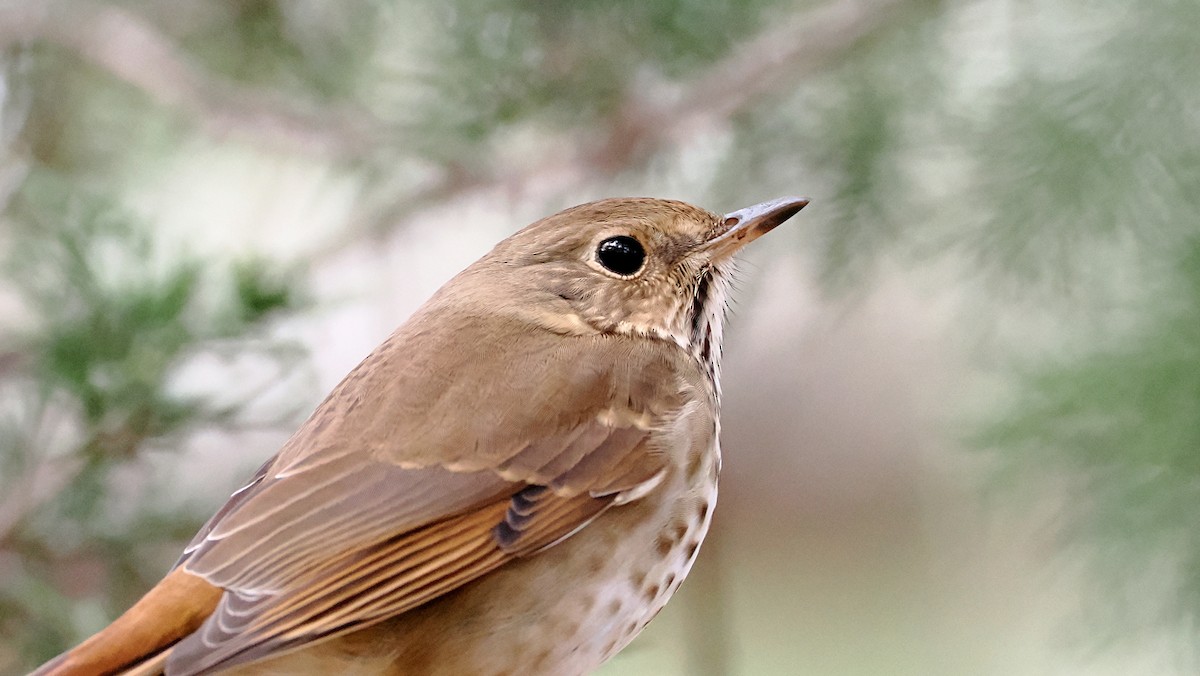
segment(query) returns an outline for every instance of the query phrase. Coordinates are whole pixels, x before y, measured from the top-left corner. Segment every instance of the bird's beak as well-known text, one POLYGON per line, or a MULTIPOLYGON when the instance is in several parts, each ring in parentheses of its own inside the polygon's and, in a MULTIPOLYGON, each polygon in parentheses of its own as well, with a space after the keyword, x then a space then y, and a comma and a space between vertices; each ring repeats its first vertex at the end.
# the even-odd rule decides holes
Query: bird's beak
POLYGON ((702 248, 712 259, 720 259, 731 255, 746 244, 768 232, 797 213, 809 203, 808 198, 796 197, 783 197, 751 206, 726 214, 720 221, 712 234, 702 248))

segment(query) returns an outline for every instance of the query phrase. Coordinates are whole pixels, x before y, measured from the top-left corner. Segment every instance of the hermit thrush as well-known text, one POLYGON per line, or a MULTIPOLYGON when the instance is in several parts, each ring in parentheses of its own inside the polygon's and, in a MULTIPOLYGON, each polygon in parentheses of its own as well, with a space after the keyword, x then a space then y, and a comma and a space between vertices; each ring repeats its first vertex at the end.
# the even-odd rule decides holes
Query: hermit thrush
POLYGON ((689 571, 709 525, 718 487, 721 325, 734 252, 804 208, 805 199, 783 198, 721 216, 683 203, 656 199, 609 199, 578 206, 544 219, 514 234, 449 282, 341 382, 292 438, 202 528, 169 574, 110 627, 39 669, 38 674, 205 674, 227 670, 251 674, 389 674, 411 676, 575 675, 588 673, 628 644, 666 603, 689 571))

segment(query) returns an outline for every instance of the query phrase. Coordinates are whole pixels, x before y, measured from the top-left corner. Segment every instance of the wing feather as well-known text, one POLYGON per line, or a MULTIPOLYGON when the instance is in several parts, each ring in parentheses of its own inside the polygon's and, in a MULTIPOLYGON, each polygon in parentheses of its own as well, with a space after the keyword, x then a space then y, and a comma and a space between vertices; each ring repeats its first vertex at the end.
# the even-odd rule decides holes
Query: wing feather
MULTIPOLYGON (((445 350, 404 352, 402 336, 389 341, 343 382, 283 449, 200 533, 179 565, 227 591, 217 608, 201 628, 175 645, 167 662, 172 674, 197 674, 245 663, 377 624, 445 594, 515 558, 532 555, 577 532, 625 496, 645 494, 664 475, 665 457, 653 439, 671 411, 680 410, 685 387, 675 353, 665 348, 634 349, 623 339, 605 336, 564 351, 561 337, 522 341, 526 354, 490 361, 502 368, 469 383, 432 375, 461 373, 460 354, 445 350), (481 397, 505 402, 461 425, 462 411, 481 397), (517 377, 503 365, 516 363, 535 370, 517 377), (510 388, 497 393, 478 392, 480 386, 510 388), (423 385, 405 384, 413 378, 425 378, 423 385), (432 394, 414 400, 415 390, 432 394), (533 389, 512 390, 513 382, 533 389)), ((504 328, 493 325, 479 343, 505 346, 504 328)), ((419 346, 441 345, 426 335, 419 346)), ((457 329, 467 334, 480 328, 465 324, 457 329)))
POLYGON ((423 525, 432 519, 457 514, 514 492, 511 483, 490 472, 456 473, 439 468, 408 470, 392 465, 349 460, 322 466, 339 471, 338 477, 295 475, 267 486, 228 517, 235 528, 217 531, 196 549, 184 567, 224 588, 276 589, 304 569, 328 557, 329 552, 350 551, 423 525), (258 508, 278 514, 273 508, 276 501, 285 501, 292 506, 286 518, 268 519, 259 515, 258 508), (336 490, 310 491, 298 481, 303 476, 305 484, 323 482, 336 490))
POLYGON ((501 502, 427 527, 375 547, 373 551, 340 558, 348 573, 334 580, 306 579, 278 594, 248 595, 237 592, 227 594, 218 608, 201 629, 177 645, 168 661, 172 673, 195 674, 245 663, 304 644, 368 627, 431 599, 423 590, 429 577, 457 572, 469 580, 501 564, 507 557, 488 540, 487 532, 493 522, 502 517, 501 502), (374 565, 359 567, 353 564, 370 559, 374 565))

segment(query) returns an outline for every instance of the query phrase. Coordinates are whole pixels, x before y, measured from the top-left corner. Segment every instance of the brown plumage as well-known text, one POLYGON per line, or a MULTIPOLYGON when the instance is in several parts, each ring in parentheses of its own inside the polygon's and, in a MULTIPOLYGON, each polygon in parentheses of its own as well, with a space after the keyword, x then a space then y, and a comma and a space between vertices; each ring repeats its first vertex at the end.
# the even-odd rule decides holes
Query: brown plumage
POLYGON ((487 674, 587 674, 627 644, 663 606, 689 570, 712 515, 719 461, 719 355, 725 291, 733 252, 800 210, 807 201, 788 197, 721 217, 679 202, 648 199, 603 200, 566 210, 521 230, 453 279, 342 381, 279 452, 201 529, 169 575, 110 627, 35 672, 53 675, 259 673, 360 673, 420 676, 487 674))

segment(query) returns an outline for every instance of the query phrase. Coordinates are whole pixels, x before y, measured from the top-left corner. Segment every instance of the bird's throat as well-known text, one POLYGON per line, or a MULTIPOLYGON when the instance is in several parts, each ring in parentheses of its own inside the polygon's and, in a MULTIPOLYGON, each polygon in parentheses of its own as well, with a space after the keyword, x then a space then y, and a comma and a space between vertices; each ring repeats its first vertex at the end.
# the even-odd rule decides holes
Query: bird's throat
POLYGON ((720 364, 722 353, 722 340, 729 276, 728 263, 705 267, 698 276, 694 289, 690 313, 689 349, 707 378, 710 389, 710 395, 718 406, 720 401, 720 364))

